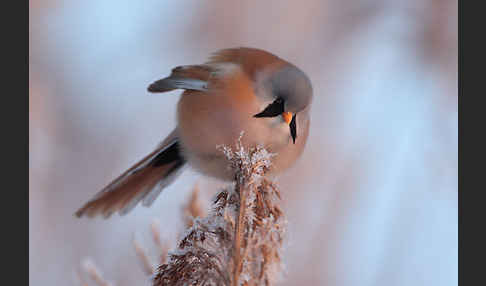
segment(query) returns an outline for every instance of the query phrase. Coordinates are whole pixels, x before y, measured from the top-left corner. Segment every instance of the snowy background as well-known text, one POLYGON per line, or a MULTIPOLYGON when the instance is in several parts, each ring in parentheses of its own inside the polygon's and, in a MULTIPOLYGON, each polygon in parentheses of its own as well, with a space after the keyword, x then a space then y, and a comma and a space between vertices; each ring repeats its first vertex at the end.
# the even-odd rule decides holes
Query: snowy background
POLYGON ((152 208, 137 207, 127 216, 104 219, 76 219, 72 213, 115 177, 152 150, 175 127, 175 109, 179 91, 151 96, 145 91, 149 83, 166 75, 177 65, 203 63, 209 54, 221 48, 247 46, 265 49, 297 65, 310 76, 314 88, 311 133, 305 152, 293 169, 279 177, 289 224, 285 261, 286 269, 284 285, 435 285, 448 286, 457 285, 457 143, 458 139, 457 86, 457 1, 442 0, 278 1, 140 1, 88 0, 84 1, 30 0, 29 161, 29 257, 29 276, 31 285, 79 285, 76 273, 85 259, 94 261, 105 277, 116 285, 142 285, 147 282, 132 245, 134 232, 150 250, 150 223, 157 218, 164 239, 174 241, 183 228, 181 209, 196 182, 200 185, 206 197, 210 198, 219 183, 188 170, 156 200, 152 208))

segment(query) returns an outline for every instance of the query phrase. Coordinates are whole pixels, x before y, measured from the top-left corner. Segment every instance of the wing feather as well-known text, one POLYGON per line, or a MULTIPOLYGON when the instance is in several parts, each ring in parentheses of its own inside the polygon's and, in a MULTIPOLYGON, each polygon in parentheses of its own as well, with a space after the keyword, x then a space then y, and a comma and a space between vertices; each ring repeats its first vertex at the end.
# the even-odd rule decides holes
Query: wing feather
POLYGON ((96 195, 92 199, 76 212, 76 216, 80 217, 85 215, 91 217, 99 214, 107 218, 117 211, 122 215, 127 213, 131 210, 142 200, 144 206, 149 206, 166 186, 168 186, 177 176, 186 162, 180 153, 176 129, 155 150, 140 161, 117 178, 96 195))

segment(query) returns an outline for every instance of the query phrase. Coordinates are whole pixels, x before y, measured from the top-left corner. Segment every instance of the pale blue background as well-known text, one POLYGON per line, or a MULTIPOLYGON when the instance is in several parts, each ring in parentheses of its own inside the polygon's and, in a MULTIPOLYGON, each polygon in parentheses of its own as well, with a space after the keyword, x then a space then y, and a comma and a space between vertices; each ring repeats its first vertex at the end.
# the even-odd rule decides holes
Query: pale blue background
POLYGON ((133 232, 139 232, 145 247, 153 249, 149 228, 153 218, 159 219, 163 236, 173 241, 182 229, 181 208, 194 184, 198 181, 209 197, 218 184, 189 170, 160 196, 151 209, 138 207, 129 215, 108 220, 80 220, 73 217, 74 211, 112 179, 149 152, 175 125, 175 108, 179 91, 151 96, 145 91, 149 83, 168 74, 175 65, 202 63, 210 53, 218 49, 243 45, 266 49, 292 62, 307 72, 314 86, 311 135, 304 155, 294 168, 279 178, 289 222, 289 231, 285 253, 286 277, 282 285, 429 285, 451 286, 457 284, 457 138, 457 1, 420 0, 404 1, 363 0, 359 1, 119 1, 108 0, 84 1, 30 0, 30 109, 29 276, 32 285, 80 285, 75 274, 84 258, 92 259, 114 285, 140 285, 147 280, 138 264, 131 242, 133 232))

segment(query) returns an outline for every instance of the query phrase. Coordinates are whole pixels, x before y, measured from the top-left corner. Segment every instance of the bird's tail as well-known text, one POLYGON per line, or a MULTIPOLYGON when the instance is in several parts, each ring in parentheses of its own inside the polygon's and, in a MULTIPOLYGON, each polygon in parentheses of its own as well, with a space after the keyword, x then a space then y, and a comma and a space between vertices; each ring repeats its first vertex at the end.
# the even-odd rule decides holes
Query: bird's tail
POLYGON ((95 196, 75 213, 76 217, 103 215, 106 219, 113 213, 118 211, 122 215, 126 214, 132 209, 141 201, 144 206, 150 206, 163 189, 173 181, 178 175, 185 164, 185 160, 180 153, 180 146, 174 131, 155 151, 148 155, 112 182, 95 196))

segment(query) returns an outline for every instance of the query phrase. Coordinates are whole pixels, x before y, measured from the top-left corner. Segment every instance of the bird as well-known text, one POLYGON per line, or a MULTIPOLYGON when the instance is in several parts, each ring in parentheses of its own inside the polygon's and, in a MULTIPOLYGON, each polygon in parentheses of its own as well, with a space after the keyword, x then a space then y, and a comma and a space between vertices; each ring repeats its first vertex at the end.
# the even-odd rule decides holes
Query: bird
POLYGON ((238 47, 219 50, 211 55, 204 64, 176 66, 169 76, 156 81, 149 85, 148 93, 161 93, 177 90, 183 90, 177 104, 177 124, 174 130, 149 154, 114 180, 98 193, 74 214, 78 217, 94 217, 100 215, 106 218, 117 212, 121 215, 128 213, 139 203, 146 207, 150 207, 161 191, 173 182, 187 165, 204 175, 225 181, 235 180, 234 170, 229 167, 229 161, 218 146, 226 146, 231 148, 240 137, 242 147, 248 148, 262 146, 269 152, 274 154, 268 174, 273 175, 279 174, 292 166, 301 155, 307 142, 310 124, 310 110, 313 97, 313 91, 310 79, 301 69, 271 53, 260 49, 245 47, 238 47))

